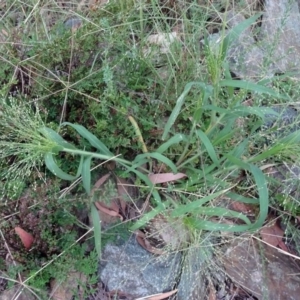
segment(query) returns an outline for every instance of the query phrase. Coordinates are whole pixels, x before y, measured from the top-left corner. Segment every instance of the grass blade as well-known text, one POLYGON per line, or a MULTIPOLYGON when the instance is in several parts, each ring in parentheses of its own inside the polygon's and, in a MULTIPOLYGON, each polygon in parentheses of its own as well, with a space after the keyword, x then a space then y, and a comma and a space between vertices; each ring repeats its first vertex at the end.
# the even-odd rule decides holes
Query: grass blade
POLYGON ((166 124, 164 132, 162 136, 162 140, 165 140, 171 128, 175 122, 179 114, 184 103, 185 99, 186 96, 194 85, 199 87, 203 89, 204 93, 204 98, 207 98, 207 95, 211 95, 212 93, 213 88, 210 86, 202 82, 189 82, 185 87, 183 92, 177 100, 176 104, 166 124))
POLYGON ((290 100, 290 98, 289 97, 278 94, 277 92, 270 88, 257 84, 248 81, 238 80, 223 80, 219 82, 219 83, 221 87, 232 87, 239 88, 243 89, 248 90, 259 93, 263 93, 268 94, 277 98, 288 100, 290 100))
POLYGON ((208 154, 212 160, 215 164, 218 164, 218 158, 215 151, 213 146, 209 139, 203 131, 199 130, 197 130, 197 133, 202 142, 206 149, 208 154))
POLYGON ((202 207, 195 211, 202 215, 213 216, 222 217, 237 218, 245 222, 246 224, 251 225, 251 223, 247 216, 246 216, 240 212, 233 211, 225 208, 223 207, 202 207))
POLYGON ((161 162, 170 167, 170 168, 175 175, 178 171, 177 172, 177 168, 173 162, 169 159, 163 155, 159 153, 155 152, 151 153, 150 152, 148 153, 137 155, 133 163, 137 163, 141 160, 142 160, 146 157, 151 157, 161 162))
POLYGON ((101 257, 101 223, 98 211, 94 204, 95 203, 92 203, 91 208, 91 215, 92 223, 94 227, 94 234, 95 248, 99 258, 101 257))
POLYGON ((61 124, 64 125, 68 125, 75 129, 82 137, 89 141, 90 144, 95 148, 99 150, 102 154, 111 155, 113 155, 112 154, 106 146, 94 135, 81 125, 75 124, 73 124, 69 122, 65 122, 61 124))
POLYGON ((192 212, 196 210, 204 204, 227 192, 227 190, 224 190, 220 191, 204 197, 200 199, 184 205, 180 205, 172 211, 171 216, 174 217, 179 217, 185 214, 192 212))
POLYGON ((175 144, 177 144, 181 142, 182 141, 187 141, 187 137, 185 135, 181 134, 177 134, 172 137, 166 142, 161 145, 156 151, 156 152, 161 154, 165 152, 171 146, 175 144))
POLYGON ((240 225, 228 224, 218 223, 206 220, 202 220, 194 218, 188 218, 185 222, 185 224, 189 227, 200 230, 217 231, 239 232, 244 232, 250 230, 252 225, 240 225))
POLYGON ((83 186, 88 196, 91 192, 91 164, 92 156, 90 156, 85 158, 84 158, 82 166, 81 173, 82 178, 83 186))
POLYGON ((166 210, 170 203, 170 200, 168 200, 164 202, 164 205, 159 206, 147 213, 145 213, 143 217, 136 221, 132 227, 131 228, 133 231, 138 229, 144 226, 145 225, 157 215, 166 210))
POLYGON ((71 181, 75 180, 78 176, 74 176, 66 173, 57 165, 55 161, 52 153, 49 153, 45 154, 45 162, 46 166, 53 174, 61 179, 71 181))
POLYGON ((226 194, 229 198, 233 199, 233 200, 245 203, 254 204, 259 204, 259 199, 245 197, 241 195, 231 192, 230 192, 226 194))
POLYGON ((259 13, 245 20, 232 28, 223 40, 222 45, 222 50, 221 55, 222 61, 226 61, 225 60, 227 53, 228 50, 230 46, 241 34, 244 31, 254 23, 261 15, 261 13, 259 13))
POLYGON ((257 187, 258 193, 260 206, 260 210, 259 217, 255 223, 253 224, 251 229, 254 230, 258 229, 262 227, 268 215, 269 201, 268 189, 266 180, 265 176, 261 170, 257 167, 253 165, 250 165, 250 170, 253 175, 257 187))
POLYGON ((45 137, 50 139, 55 142, 59 145, 63 147, 64 148, 72 149, 76 150, 76 147, 65 140, 55 131, 53 129, 46 127, 42 127, 36 130, 45 136, 45 137))

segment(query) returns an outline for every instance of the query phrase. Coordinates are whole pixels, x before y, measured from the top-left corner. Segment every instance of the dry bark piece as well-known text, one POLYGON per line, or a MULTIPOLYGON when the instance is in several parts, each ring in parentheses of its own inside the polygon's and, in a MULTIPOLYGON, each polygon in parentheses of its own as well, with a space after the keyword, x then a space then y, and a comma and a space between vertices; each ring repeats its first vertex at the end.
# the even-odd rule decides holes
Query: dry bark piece
POLYGON ((173 295, 177 292, 177 289, 174 290, 169 292, 161 293, 153 295, 140 298, 136 299, 137 300, 161 300, 166 299, 173 295))
POLYGON ((273 221, 271 225, 261 228, 260 233, 262 240, 271 245, 275 247, 279 247, 283 250, 287 252, 289 252, 287 247, 283 241, 284 232, 279 226, 277 221, 273 221))
POLYGON ((175 174, 171 173, 162 173, 158 174, 152 174, 148 176, 150 180, 153 184, 157 184, 170 182, 175 181, 181 179, 185 177, 187 177, 187 175, 183 173, 179 173, 175 174))
POLYGON ((135 230, 136 238, 137 242, 141 245, 140 246, 149 252, 157 255, 161 255, 165 253, 162 249, 155 248, 155 247, 151 245, 149 241, 148 241, 146 236, 142 231, 138 230, 136 232, 135 230))
POLYGON ((25 248, 28 250, 30 249, 34 241, 34 239, 32 235, 26 231, 21 228, 21 227, 18 226, 14 228, 16 233, 20 238, 25 248))

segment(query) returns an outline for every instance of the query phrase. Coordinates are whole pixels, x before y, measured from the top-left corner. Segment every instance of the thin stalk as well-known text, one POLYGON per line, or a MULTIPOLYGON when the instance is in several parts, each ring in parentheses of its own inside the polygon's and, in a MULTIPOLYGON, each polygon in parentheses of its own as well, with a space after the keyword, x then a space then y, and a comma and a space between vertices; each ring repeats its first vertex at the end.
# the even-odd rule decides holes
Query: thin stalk
POLYGON ((70 149, 66 148, 62 148, 61 151, 64 152, 70 153, 76 155, 91 156, 94 158, 98 158, 104 160, 113 160, 124 165, 129 166, 127 165, 132 166, 132 163, 129 161, 116 157, 114 158, 111 156, 106 155, 98 153, 81 150, 70 149))
MULTIPOLYGON (((187 152, 188 152, 188 149, 191 143, 190 142, 187 142, 185 145, 185 147, 181 155, 176 164, 176 166, 179 166, 183 160, 185 160, 187 152)), ((189 141, 190 141, 194 133, 196 127, 196 123, 194 120, 192 128, 189 135, 188 141, 189 141)))

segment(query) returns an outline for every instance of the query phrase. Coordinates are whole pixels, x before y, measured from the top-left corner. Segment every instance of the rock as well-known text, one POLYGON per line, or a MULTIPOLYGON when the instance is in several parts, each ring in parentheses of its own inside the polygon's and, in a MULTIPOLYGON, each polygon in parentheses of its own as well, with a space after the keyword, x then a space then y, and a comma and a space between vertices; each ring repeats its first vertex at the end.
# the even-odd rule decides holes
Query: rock
MULTIPOLYGON (((243 79, 254 81, 263 78, 271 78, 277 73, 294 72, 292 76, 300 77, 300 24, 299 1, 291 0, 266 0, 264 4, 264 10, 260 32, 255 40, 250 27, 244 30, 230 46, 227 53, 227 57, 230 69, 235 75, 243 79)), ((223 21, 226 22, 228 28, 231 29, 245 20, 244 16, 232 10, 223 14, 223 21)), ((222 40, 220 32, 209 37, 212 42, 220 44, 222 40)), ((223 34, 227 35, 228 31, 223 34)))
POLYGON ((100 267, 100 278, 109 291, 118 290, 124 293, 127 293, 136 297, 141 297, 172 290, 175 285, 180 272, 180 266, 181 256, 180 252, 159 256, 155 256, 142 248, 137 242, 133 236, 126 242, 121 242, 120 245, 114 245, 110 244, 106 245, 102 255, 100 267))
POLYGON ((264 49, 266 59, 272 62, 275 66, 275 72, 280 73, 284 73, 288 71, 294 71, 298 72, 297 77, 300 77, 299 73, 300 67, 300 19, 299 6, 295 0, 265 0, 264 10, 265 10, 263 17, 260 35, 261 44, 264 49))
POLYGON ((15 286, 0 293, 0 299, 3 300, 33 300, 37 299, 36 297, 27 290, 21 287, 22 286, 16 286, 15 284, 15 286))
POLYGON ((241 240, 236 240, 229 246, 228 246, 223 258, 224 265, 227 273, 231 279, 258 299, 283 299, 294 300, 299 299, 300 291, 300 286, 299 265, 297 268, 297 261, 295 261, 287 255, 279 252, 279 249, 273 248, 250 238, 244 238, 241 240))
POLYGON ((265 121, 262 130, 268 130, 271 132, 269 133, 274 133, 277 138, 284 137, 300 129, 300 116, 296 108, 290 107, 283 107, 277 106, 279 107, 269 107, 274 110, 279 115, 271 114, 266 114, 265 117, 265 121))
POLYGON ((59 281, 53 278, 50 282, 51 293, 50 298, 54 300, 72 300, 74 295, 82 299, 84 294, 84 288, 83 288, 86 284, 87 280, 87 277, 82 273, 75 271, 70 271, 67 278, 63 281, 59 281))
MULTIPOLYGON (((300 198, 300 166, 295 164, 281 164, 283 165, 273 166, 266 169, 265 172, 269 177, 270 184, 269 188, 273 201, 281 202, 282 206, 287 207, 288 212, 292 213, 293 210, 295 215, 297 215, 299 211, 298 199, 300 198)), ((295 240, 298 235, 295 235, 295 240)))
MULTIPOLYGON (((231 71, 237 76, 243 79, 254 80, 260 78, 272 77, 274 72, 273 67, 269 66, 265 66, 265 55, 263 50, 259 47, 258 47, 252 34, 252 31, 250 27, 248 27, 235 39, 233 43, 229 48, 227 53, 227 57, 231 71)), ((229 28, 233 28, 245 20, 244 16, 239 13, 235 13, 234 11, 230 11, 226 14, 227 20, 227 25, 229 28)))
POLYGON ((207 280, 207 264, 211 262, 212 256, 212 249, 208 247, 203 247, 199 246, 190 247, 187 251, 182 263, 182 269, 180 281, 178 287, 177 300, 187 300, 185 299, 194 300, 198 300, 207 299, 207 280))
POLYGON ((68 29, 70 29, 74 30, 78 28, 82 25, 82 20, 77 17, 73 17, 71 18, 70 18, 64 22, 64 26, 68 29))

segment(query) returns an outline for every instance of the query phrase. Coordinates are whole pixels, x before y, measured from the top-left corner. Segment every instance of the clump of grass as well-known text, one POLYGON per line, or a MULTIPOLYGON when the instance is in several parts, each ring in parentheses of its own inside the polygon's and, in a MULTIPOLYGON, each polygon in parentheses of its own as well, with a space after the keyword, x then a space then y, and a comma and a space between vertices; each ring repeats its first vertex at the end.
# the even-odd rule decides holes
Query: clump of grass
POLYGON ((43 122, 40 115, 38 106, 35 106, 35 113, 30 105, 11 97, 7 98, 3 96, 1 98, 0 110, 1 118, 1 131, 2 133, 0 138, 1 144, 0 154, 2 167, 1 168, 1 177, 12 179, 21 178, 25 178, 30 175, 34 168, 40 169, 43 163, 45 153, 50 151, 56 146, 55 142, 48 139, 40 134, 37 129, 43 127, 43 122))
MULTIPOLYGON (((10 98, 3 94, 0 110, 1 115, 0 126, 4 133, 0 139, 3 146, 0 151, 2 180, 7 180, 28 177, 34 169, 39 170, 45 166, 56 176, 64 180, 72 181, 80 177, 89 199, 89 208, 94 219, 96 244, 99 255, 101 248, 99 218, 93 203, 91 191, 91 169, 95 160, 113 160, 117 163, 115 171, 125 177, 133 173, 137 183, 143 183, 152 194, 151 203, 153 210, 142 217, 131 229, 141 228, 152 218, 168 210, 170 222, 179 219, 196 238, 198 231, 231 231, 235 232, 254 231, 263 225, 268 213, 269 205, 268 179, 261 170, 266 162, 279 163, 288 160, 294 162, 299 162, 298 148, 299 131, 281 139, 277 139, 271 144, 263 144, 257 131, 263 123, 266 113, 277 114, 273 111, 259 106, 270 101, 285 103, 291 99, 283 94, 293 94, 295 90, 290 88, 290 83, 281 84, 280 78, 274 85, 281 93, 261 84, 232 79, 226 57, 228 49, 242 31, 253 24, 258 17, 254 15, 225 34, 225 24, 212 24, 223 33, 219 47, 213 48, 207 43, 205 26, 213 12, 192 2, 174 7, 160 6, 153 2, 143 3, 110 1, 104 9, 88 13, 80 12, 68 16, 78 18, 83 25, 75 30, 58 30, 64 26, 65 11, 56 8, 57 24, 51 27, 44 26, 42 32, 33 26, 41 21, 38 17, 33 18, 33 8, 28 6, 23 11, 26 19, 34 21, 23 24, 32 34, 30 40, 27 35, 22 36, 22 43, 30 46, 25 61, 18 52, 10 51, 5 61, 13 61, 23 75, 34 82, 26 100, 10 98), (189 179, 170 184, 167 188, 156 186, 146 176, 153 171, 156 164, 165 165, 168 172, 185 172, 189 179), (219 200, 224 197, 251 204, 258 208, 255 218, 230 210, 219 200), (181 37, 162 54, 159 45, 149 45, 148 37, 154 34, 175 32, 181 37), (72 157, 78 157, 80 162, 69 172, 65 172, 72 157), (252 94, 254 105, 248 108, 242 104, 252 94), (239 224, 226 224, 227 219, 238 220, 239 224), (200 48, 199 37, 204 37, 204 49, 200 48), (242 173, 246 174, 246 183, 240 183, 242 173), (37 102, 29 104, 28 99, 37 97, 37 102), (236 124, 242 120, 245 125, 240 127, 236 124), (177 194, 176 202, 171 196, 177 194)), ((8 63, 6 75, 0 72, 0 78, 5 81, 8 73, 11 77, 8 91, 12 92, 23 80, 13 75, 14 68, 8 63)), ((50 5, 42 9, 52 9, 50 5)), ((217 11, 221 7, 211 7, 217 11)))

